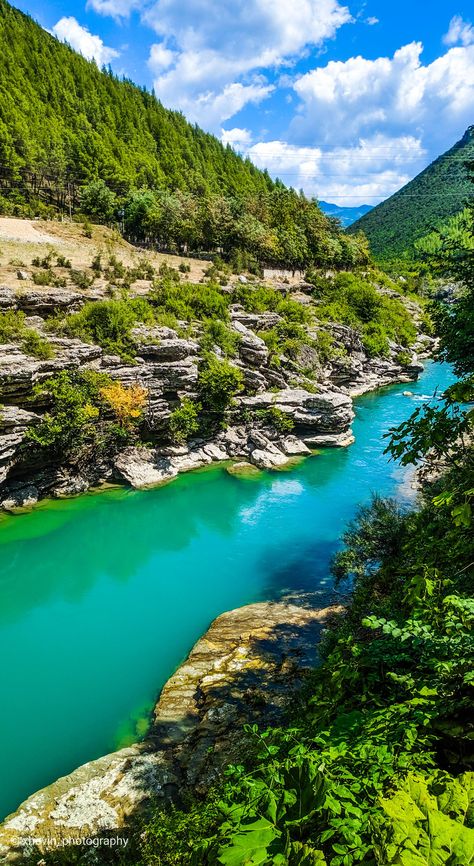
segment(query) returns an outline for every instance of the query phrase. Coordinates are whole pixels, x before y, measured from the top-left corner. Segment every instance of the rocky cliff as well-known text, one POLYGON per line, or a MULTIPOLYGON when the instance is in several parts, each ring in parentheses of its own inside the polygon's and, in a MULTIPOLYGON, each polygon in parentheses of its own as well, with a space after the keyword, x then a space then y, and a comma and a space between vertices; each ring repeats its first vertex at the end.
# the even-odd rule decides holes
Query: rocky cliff
MULTIPOLYGON (((22 311, 26 327, 49 341, 51 358, 43 359, 32 357, 18 340, 0 346, 0 505, 8 511, 33 504, 43 496, 58 497, 80 493, 104 482, 125 482, 140 488, 162 483, 182 472, 221 460, 245 461, 261 469, 279 468, 297 455, 307 455, 317 447, 347 445, 352 441, 353 397, 382 385, 416 378, 422 368, 420 359, 432 350, 433 340, 422 333, 410 352, 391 341, 388 357, 369 357, 357 330, 336 323, 327 325, 324 332, 330 335, 331 351, 329 359, 318 349, 319 324, 304 325, 308 339, 293 356, 281 354, 277 365, 270 355, 264 336, 283 321, 277 312, 252 313, 231 300, 235 282, 221 289, 230 296, 229 327, 236 337, 237 353, 231 362, 242 374, 244 386, 228 414, 226 427, 204 437, 191 438, 184 446, 172 442, 169 425, 171 414, 184 398, 198 400, 198 381, 201 358, 200 321, 179 329, 155 325, 137 325, 132 332, 136 356, 126 361, 96 345, 55 333, 49 325, 53 319, 81 309, 86 302, 104 297, 104 292, 82 292, 64 288, 24 288, 0 287, 0 311, 22 311), (126 386, 140 385, 148 396, 144 422, 146 446, 139 441, 115 453, 62 456, 32 445, 26 431, 39 423, 48 408, 35 393, 35 386, 61 371, 88 370, 104 373, 126 386), (269 422, 268 415, 274 411, 290 420, 285 433, 269 422)), ((291 285, 292 300, 306 307, 311 304, 312 285, 291 285)), ((418 304, 398 295, 416 322, 420 320, 418 304)), ((272 287, 288 297, 290 288, 282 283, 272 287)), ((223 354, 217 345, 213 350, 217 358, 223 354)))

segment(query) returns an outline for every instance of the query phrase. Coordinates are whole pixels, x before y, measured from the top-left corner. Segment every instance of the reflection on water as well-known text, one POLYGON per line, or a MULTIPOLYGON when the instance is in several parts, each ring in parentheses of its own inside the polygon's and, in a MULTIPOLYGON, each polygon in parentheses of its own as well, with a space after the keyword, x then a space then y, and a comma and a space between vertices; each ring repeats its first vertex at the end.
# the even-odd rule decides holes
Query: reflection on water
MULTIPOLYGON (((288 473, 263 474, 249 481, 229 476, 222 467, 182 477, 168 487, 146 492, 118 490, 64 502, 50 503, 23 517, 0 521, 0 651, 6 663, 0 687, 3 711, 0 721, 0 813, 12 810, 25 796, 82 763, 131 740, 141 732, 157 692, 213 618, 221 612, 257 599, 278 597, 284 592, 315 592, 322 605, 330 598, 329 561, 338 547, 341 534, 360 502, 367 502, 374 491, 410 499, 407 473, 386 460, 383 433, 410 415, 416 400, 402 396, 404 385, 358 399, 355 425, 356 444, 347 449, 323 450, 288 473)), ((432 363, 419 383, 409 386, 415 395, 427 395, 453 381, 449 369, 432 363)))

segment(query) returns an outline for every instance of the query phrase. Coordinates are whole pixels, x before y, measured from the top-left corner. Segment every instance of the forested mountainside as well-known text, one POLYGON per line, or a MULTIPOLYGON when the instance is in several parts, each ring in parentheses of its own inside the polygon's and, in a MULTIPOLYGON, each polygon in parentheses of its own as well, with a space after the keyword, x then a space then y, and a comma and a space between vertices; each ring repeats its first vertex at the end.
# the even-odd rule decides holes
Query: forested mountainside
POLYGON ((462 139, 449 150, 438 158, 409 183, 356 222, 349 228, 349 232, 363 231, 367 237, 373 254, 382 259, 391 258, 404 254, 413 254, 415 242, 439 227, 465 207, 467 197, 470 193, 470 186, 465 163, 474 159, 474 127, 470 126, 466 131, 462 139))
POLYGON ((133 242, 150 243, 161 249, 235 253, 242 268, 261 262, 295 268, 315 264, 346 267, 368 258, 364 240, 345 237, 336 223, 326 218, 315 202, 275 181, 213 137, 187 122, 181 114, 165 109, 153 94, 102 70, 50 35, 27 16, 0 0, 0 212, 23 216, 51 216, 60 211, 80 212, 97 222, 118 223, 133 242))

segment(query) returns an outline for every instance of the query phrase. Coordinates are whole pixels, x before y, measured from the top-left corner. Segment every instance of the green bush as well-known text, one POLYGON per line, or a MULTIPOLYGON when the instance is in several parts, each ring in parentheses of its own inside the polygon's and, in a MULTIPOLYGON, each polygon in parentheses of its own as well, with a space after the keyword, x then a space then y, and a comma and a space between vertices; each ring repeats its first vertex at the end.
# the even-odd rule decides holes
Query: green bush
POLYGON ((214 320, 205 320, 203 327, 203 333, 201 339, 201 347, 202 351, 207 352, 213 351, 214 347, 218 346, 222 351, 226 357, 235 357, 238 352, 238 348, 240 341, 239 335, 234 331, 223 321, 218 319, 214 320))
POLYGON ((294 431, 294 423, 291 417, 286 413, 277 407, 276 406, 263 410, 258 410, 256 414, 259 419, 265 424, 275 429, 280 434, 288 434, 294 431))
POLYGON ((28 440, 37 445, 61 453, 75 452, 86 440, 96 442, 99 434, 98 422, 101 403, 100 388, 110 383, 110 378, 104 374, 99 374, 92 371, 77 372, 61 371, 33 388, 33 399, 38 398, 50 400, 51 408, 43 417, 39 424, 29 428, 26 435, 28 440))
POLYGON ((137 322, 153 323, 154 319, 153 310, 146 300, 139 298, 126 300, 107 300, 87 303, 79 313, 71 314, 62 321, 60 328, 64 333, 99 345, 107 351, 118 355, 127 360, 133 359, 135 344, 131 336, 131 330, 137 322))
POLYGON ((199 413, 201 409, 201 405, 184 397, 179 407, 172 412, 170 419, 170 430, 171 438, 178 444, 182 444, 190 439, 193 435, 197 433, 200 425, 199 420, 199 413))
POLYGON ((402 351, 397 354, 395 359, 397 363, 403 366, 407 366, 412 362, 412 357, 410 353, 405 351, 402 351))
POLYGON ((159 312, 171 313, 179 319, 187 321, 209 319, 227 321, 229 317, 228 304, 230 299, 220 291, 218 287, 211 284, 178 284, 166 278, 157 283, 150 294, 150 300, 157 308, 159 312))
POLYGON ((55 356, 53 348, 49 342, 32 329, 25 329, 22 339, 22 346, 25 353, 41 360, 48 360, 55 356))
POLYGON ((70 275, 71 280, 76 287, 82 290, 86 290, 93 284, 94 278, 90 276, 84 271, 72 269, 70 275))
POLYGON ((408 311, 402 301, 379 293, 371 283, 356 274, 341 273, 331 280, 321 282, 315 290, 315 297, 319 299, 317 314, 321 321, 332 321, 348 325, 361 333, 363 344, 370 356, 387 356, 389 351, 389 340, 394 341, 408 348, 412 345, 416 338, 416 328, 408 311))
POLYGON ((54 352, 50 344, 35 331, 29 328, 25 324, 25 317, 24 313, 20 311, 9 310, 0 314, 0 343, 7 343, 11 341, 20 342, 25 353, 39 359, 48 359, 54 356, 54 352))
POLYGON ((221 360, 212 355, 207 355, 199 373, 199 389, 202 406, 206 411, 216 413, 221 416, 232 404, 234 397, 243 389, 243 375, 241 371, 225 360, 221 360))

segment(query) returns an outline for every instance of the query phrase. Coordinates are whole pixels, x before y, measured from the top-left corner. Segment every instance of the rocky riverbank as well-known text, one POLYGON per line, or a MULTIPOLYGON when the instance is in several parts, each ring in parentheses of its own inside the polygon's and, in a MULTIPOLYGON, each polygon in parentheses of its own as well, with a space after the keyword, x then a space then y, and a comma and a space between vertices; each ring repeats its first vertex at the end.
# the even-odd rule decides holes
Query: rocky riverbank
MULTIPOLYGON (((307 338, 294 357, 282 353, 275 364, 263 336, 280 325, 283 318, 276 312, 251 313, 238 303, 229 305, 229 329, 236 339, 237 351, 231 362, 240 372, 244 386, 228 415, 226 428, 176 446, 170 437, 170 417, 184 399, 199 401, 198 384, 201 359, 200 322, 181 330, 162 326, 139 325, 132 330, 136 354, 131 362, 110 354, 98 345, 59 335, 49 328, 52 319, 81 309, 85 304, 104 296, 103 290, 82 292, 59 288, 20 289, 0 286, 0 311, 18 311, 25 315, 25 325, 47 340, 53 356, 43 360, 29 355, 21 341, 0 345, 0 508, 13 511, 30 506, 42 498, 74 495, 106 482, 128 483, 139 489, 168 481, 180 473, 218 461, 245 461, 260 469, 279 469, 290 460, 324 446, 345 446, 352 442, 353 397, 386 384, 415 380, 423 368, 420 360, 432 351, 434 340, 422 332, 419 305, 397 294, 419 328, 418 339, 409 352, 392 341, 388 357, 371 357, 366 350, 356 329, 334 323, 325 326, 324 333, 331 343, 329 358, 317 347, 322 328, 316 324, 305 326, 307 338), (138 443, 107 454, 96 452, 64 455, 33 446, 27 431, 40 423, 49 407, 35 391, 35 387, 61 371, 87 371, 102 373, 126 387, 139 386, 148 397, 143 426, 146 443, 138 443), (276 410, 279 416, 287 419, 291 432, 279 430, 267 417, 276 410)), ((291 287, 291 299, 306 307, 311 304, 313 287, 303 284, 291 287)), ((289 286, 276 284, 272 288, 287 297, 289 286)), ((221 289, 232 295, 235 283, 221 289)), ((215 357, 222 356, 220 348, 214 347, 215 357)))
POLYGON ((306 674, 317 662, 317 645, 321 630, 330 617, 340 613, 342 608, 313 609, 305 599, 300 605, 290 601, 254 604, 220 615, 194 647, 187 659, 165 686, 155 708, 149 732, 143 741, 87 764, 30 797, 0 826, 0 862, 21 864, 29 854, 37 854, 77 838, 119 836, 127 840, 133 820, 154 801, 177 796, 187 788, 205 791, 228 762, 237 761, 246 745, 243 727, 245 723, 277 724, 306 674))

